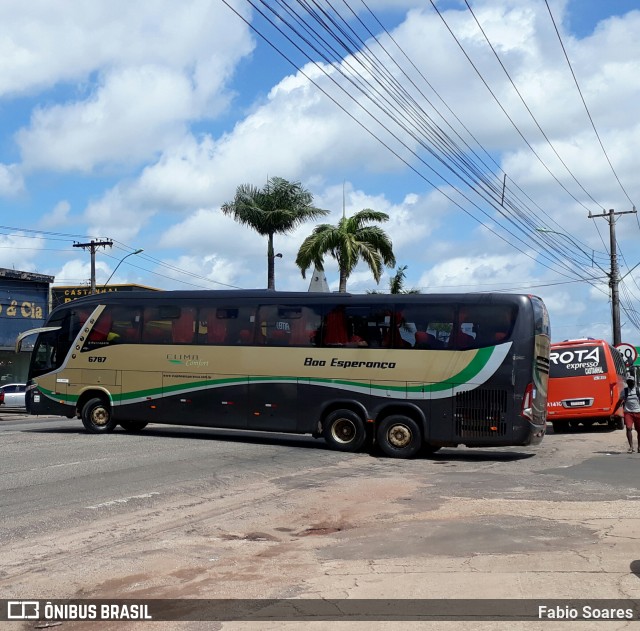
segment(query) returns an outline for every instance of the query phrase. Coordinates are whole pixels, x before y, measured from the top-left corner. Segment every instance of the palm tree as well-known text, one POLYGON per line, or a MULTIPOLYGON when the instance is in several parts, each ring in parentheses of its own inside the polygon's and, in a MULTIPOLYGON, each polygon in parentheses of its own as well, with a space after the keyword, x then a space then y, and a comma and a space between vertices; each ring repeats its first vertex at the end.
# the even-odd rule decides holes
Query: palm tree
POLYGON ((390 218, 387 214, 369 209, 364 209, 349 217, 343 216, 336 226, 329 224, 320 224, 315 228, 310 236, 305 239, 300 248, 296 260, 304 279, 307 269, 314 265, 319 271, 323 271, 324 255, 329 254, 337 260, 340 274, 339 291, 345 293, 347 280, 361 259, 368 265, 376 281, 380 281, 384 265, 393 267, 396 263, 391 241, 386 233, 378 226, 367 225, 373 222, 386 222, 390 218))
POLYGON ((389 279, 389 293, 394 294, 419 294, 420 290, 415 288, 409 289, 404 289, 404 282, 406 278, 406 274, 405 273, 408 266, 398 267, 394 276, 389 279))
MULTIPOLYGON (((406 276, 405 272, 408 266, 397 267, 396 273, 389 280, 389 294, 417 294, 421 293, 419 289, 414 288, 410 289, 404 289, 404 283, 406 276)), ((367 294, 379 294, 386 293, 375 290, 367 290, 367 294)))
POLYGON ((286 234, 305 221, 326 215, 329 211, 313 207, 313 195, 298 182, 291 182, 279 177, 269 179, 265 188, 261 189, 248 184, 237 186, 234 201, 223 204, 221 209, 224 214, 231 216, 240 223, 250 227, 261 235, 268 237, 267 257, 268 261, 268 289, 275 289, 275 257, 273 241, 274 234, 286 234))

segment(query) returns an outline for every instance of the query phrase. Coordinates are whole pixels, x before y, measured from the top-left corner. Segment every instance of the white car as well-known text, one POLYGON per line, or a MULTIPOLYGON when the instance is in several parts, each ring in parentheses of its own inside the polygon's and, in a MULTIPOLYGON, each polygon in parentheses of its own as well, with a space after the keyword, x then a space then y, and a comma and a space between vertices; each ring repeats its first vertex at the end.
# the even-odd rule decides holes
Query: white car
POLYGON ((2 403, 3 408, 25 408, 25 396, 26 384, 15 383, 1 386, 0 389, 4 394, 4 399, 2 403))

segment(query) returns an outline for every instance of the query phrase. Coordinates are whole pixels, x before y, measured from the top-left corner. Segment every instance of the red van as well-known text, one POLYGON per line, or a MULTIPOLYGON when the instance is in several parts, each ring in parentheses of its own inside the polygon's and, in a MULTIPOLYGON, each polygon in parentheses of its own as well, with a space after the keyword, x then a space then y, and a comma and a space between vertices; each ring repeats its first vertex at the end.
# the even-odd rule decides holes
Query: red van
POLYGON ((596 423, 606 423, 613 429, 623 429, 623 412, 620 404, 626 383, 627 369, 622 355, 612 346, 604 340, 585 338, 550 344, 550 366, 548 387, 547 418, 552 424, 555 433, 562 433, 570 427, 574 428, 581 424, 588 428, 596 423))

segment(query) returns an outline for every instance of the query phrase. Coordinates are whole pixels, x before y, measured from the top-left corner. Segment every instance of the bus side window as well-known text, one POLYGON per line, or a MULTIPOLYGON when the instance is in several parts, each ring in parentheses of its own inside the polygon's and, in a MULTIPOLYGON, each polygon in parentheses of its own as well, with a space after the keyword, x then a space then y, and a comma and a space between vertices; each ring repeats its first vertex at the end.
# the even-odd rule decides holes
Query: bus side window
POLYGON ((119 307, 113 309, 112 315, 113 319, 112 329, 108 335, 107 340, 109 344, 118 343, 140 343, 140 327, 142 320, 141 308, 135 307, 119 307))
POLYGON ((172 334, 173 322, 179 318, 180 314, 180 307, 172 305, 160 306, 154 307, 146 307, 144 310, 144 315, 142 333, 142 342, 148 344, 168 344, 172 343, 172 334))
POLYGON ((449 338, 448 348, 455 350, 465 350, 475 348, 478 346, 476 322, 478 318, 473 306, 465 306, 459 308, 457 320, 449 338))
POLYGON ((451 305, 404 303, 396 304, 396 310, 402 314, 399 330, 400 337, 413 348, 419 349, 436 350, 449 348, 449 339, 453 340, 452 336, 454 317, 454 311, 451 305))
POLYGON ((293 307, 278 305, 263 305, 259 308, 258 315, 258 320, 260 324, 261 339, 267 346, 286 346, 290 344, 292 331, 292 321, 301 319, 301 311, 300 307, 293 307))
POLYGON ((177 344, 191 344, 193 341, 195 329, 195 309, 190 307, 182 307, 179 317, 172 320, 171 324, 172 336, 172 343, 177 344))
POLYGON ((322 346, 343 346, 347 344, 349 339, 347 329, 347 322, 345 310, 342 304, 328 310, 323 321, 322 328, 322 346))
POLYGON ((97 321, 94 325, 88 337, 87 342, 100 343, 106 343, 109 334, 112 328, 112 318, 111 314, 107 308, 99 317, 97 321))
POLYGON ((476 342, 478 347, 484 347, 497 345, 505 341, 510 337, 515 320, 515 313, 512 307, 507 307, 500 305, 479 305, 474 308, 475 314, 474 318, 475 322, 476 342))

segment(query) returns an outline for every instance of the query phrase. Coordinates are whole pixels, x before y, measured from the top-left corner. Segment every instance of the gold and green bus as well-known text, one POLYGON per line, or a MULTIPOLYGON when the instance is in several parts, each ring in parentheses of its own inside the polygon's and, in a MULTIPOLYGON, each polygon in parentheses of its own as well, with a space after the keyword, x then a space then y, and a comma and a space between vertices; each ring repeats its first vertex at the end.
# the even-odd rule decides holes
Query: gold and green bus
POLYGON ((279 292, 260 290, 109 293, 82 298, 54 309, 43 328, 22 334, 19 340, 38 331, 31 359, 26 401, 30 414, 78 417, 90 433, 109 433, 119 426, 127 431, 140 431, 149 423, 303 434, 321 437, 334 449, 352 453, 374 443, 388 456, 405 458, 447 446, 487 447, 538 444, 545 435, 549 362, 549 319, 543 300, 531 295, 483 294, 368 295, 279 292))

